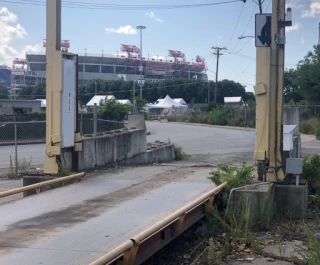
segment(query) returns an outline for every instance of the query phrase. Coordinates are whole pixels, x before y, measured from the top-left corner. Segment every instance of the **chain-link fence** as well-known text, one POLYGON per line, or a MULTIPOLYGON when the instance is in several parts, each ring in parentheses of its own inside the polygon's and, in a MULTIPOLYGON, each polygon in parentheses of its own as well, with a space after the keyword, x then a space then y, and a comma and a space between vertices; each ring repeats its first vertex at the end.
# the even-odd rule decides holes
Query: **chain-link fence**
POLYGON ((310 134, 314 134, 318 137, 320 137, 320 105, 297 105, 293 106, 287 106, 290 107, 299 107, 300 124, 299 128, 301 133, 310 134))
POLYGON ((0 122, 0 175, 8 175, 12 177, 17 177, 18 174, 23 173, 31 167, 29 166, 42 167, 45 159, 45 121, 14 121, 10 122, 0 122))
MULTIPOLYGON (((45 148, 46 126, 45 121, 25 121, 26 117, 22 118, 18 115, 9 117, 7 115, 0 123, 0 175, 7 175, 12 177, 16 177, 20 174, 26 172, 31 167, 43 168, 45 160, 45 148)), ((84 135, 89 134, 93 135, 98 133, 125 128, 126 126, 126 122, 122 122, 100 119, 97 115, 89 114, 84 115, 79 114, 78 118, 80 134, 84 135)))

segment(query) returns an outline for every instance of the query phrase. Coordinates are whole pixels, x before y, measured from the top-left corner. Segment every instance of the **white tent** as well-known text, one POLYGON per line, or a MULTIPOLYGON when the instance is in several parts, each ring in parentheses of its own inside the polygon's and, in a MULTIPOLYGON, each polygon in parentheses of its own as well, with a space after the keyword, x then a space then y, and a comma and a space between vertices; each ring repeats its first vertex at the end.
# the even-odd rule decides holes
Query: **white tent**
POLYGON ((189 108, 188 107, 187 105, 183 105, 176 102, 169 96, 167 95, 165 98, 158 103, 156 104, 148 105, 149 114, 158 115, 165 112, 168 113, 170 113, 176 111, 184 111, 189 108))
POLYGON ((187 104, 183 98, 175 98, 174 100, 175 102, 180 104, 183 105, 187 105, 187 104))
POLYGON ((117 100, 117 101, 119 104, 130 105, 132 104, 130 100, 126 99, 122 100, 117 100))
POLYGON ((100 104, 104 104, 108 101, 112 100, 116 100, 116 98, 112 95, 106 96, 100 95, 96 95, 85 105, 88 107, 93 107, 95 103, 99 106, 100 104))

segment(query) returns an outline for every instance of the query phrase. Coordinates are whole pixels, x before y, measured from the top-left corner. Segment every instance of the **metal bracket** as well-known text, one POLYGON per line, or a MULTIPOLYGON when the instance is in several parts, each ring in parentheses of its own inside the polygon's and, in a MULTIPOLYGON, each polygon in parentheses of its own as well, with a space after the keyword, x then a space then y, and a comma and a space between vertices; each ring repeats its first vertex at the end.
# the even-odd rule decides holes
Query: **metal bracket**
POLYGON ((215 194, 211 196, 210 196, 209 200, 205 203, 205 207, 204 209, 206 213, 209 213, 211 209, 215 196, 215 194))
POLYGON ((186 213, 184 213, 184 214, 180 216, 177 222, 177 224, 175 230, 175 236, 177 236, 181 234, 183 227, 185 217, 186 213))
POLYGON ((123 260, 119 263, 122 265, 134 265, 134 264, 138 250, 140 243, 136 243, 135 245, 131 247, 131 249, 125 252, 123 256, 123 260))

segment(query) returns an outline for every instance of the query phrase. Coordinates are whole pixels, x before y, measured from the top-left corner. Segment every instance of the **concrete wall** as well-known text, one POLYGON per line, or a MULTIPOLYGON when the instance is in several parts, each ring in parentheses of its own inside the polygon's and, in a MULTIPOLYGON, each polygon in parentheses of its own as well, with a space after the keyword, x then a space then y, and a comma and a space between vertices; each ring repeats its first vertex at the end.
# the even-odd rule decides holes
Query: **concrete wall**
POLYGON ((101 166, 110 164, 119 163, 133 157, 147 152, 146 129, 136 129, 127 131, 123 130, 121 132, 112 134, 110 135, 108 134, 91 138, 87 137, 83 138, 82 142, 83 146, 83 151, 79 152, 78 159, 79 166, 79 170, 89 169, 97 166, 101 166))
POLYGON ((17 109, 28 110, 32 111, 33 112, 40 112, 41 110, 41 102, 36 100, 0 100, 0 115, 13 115, 13 108, 17 109))

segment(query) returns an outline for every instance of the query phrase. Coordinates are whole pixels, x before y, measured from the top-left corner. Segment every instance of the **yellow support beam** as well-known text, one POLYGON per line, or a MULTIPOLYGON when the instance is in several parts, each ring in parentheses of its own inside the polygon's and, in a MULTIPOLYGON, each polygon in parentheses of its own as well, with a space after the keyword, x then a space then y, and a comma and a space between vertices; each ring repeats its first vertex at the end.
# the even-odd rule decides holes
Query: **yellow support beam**
POLYGON ((46 105, 46 159, 44 167, 44 174, 54 174, 58 173, 58 166, 56 156, 61 154, 60 142, 56 140, 61 138, 61 102, 62 80, 62 63, 61 40, 61 0, 47 0, 46 3, 46 105))

